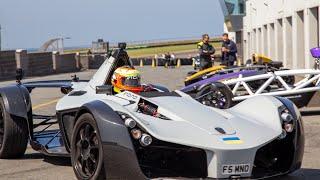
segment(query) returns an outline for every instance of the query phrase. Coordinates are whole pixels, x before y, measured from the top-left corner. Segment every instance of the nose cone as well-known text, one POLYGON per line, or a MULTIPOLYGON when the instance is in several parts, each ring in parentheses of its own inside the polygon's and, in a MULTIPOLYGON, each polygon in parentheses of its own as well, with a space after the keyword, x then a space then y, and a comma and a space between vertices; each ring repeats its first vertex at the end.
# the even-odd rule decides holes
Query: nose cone
POLYGON ((196 101, 189 101, 191 100, 179 97, 158 97, 156 98, 152 98, 153 101, 158 104, 160 108, 164 109, 169 112, 165 115, 173 120, 182 121, 186 121, 194 126, 203 130, 210 134, 217 134, 215 135, 223 134, 229 135, 237 133, 234 128, 233 128, 228 120, 228 118, 218 113, 211 108, 203 105, 196 101))

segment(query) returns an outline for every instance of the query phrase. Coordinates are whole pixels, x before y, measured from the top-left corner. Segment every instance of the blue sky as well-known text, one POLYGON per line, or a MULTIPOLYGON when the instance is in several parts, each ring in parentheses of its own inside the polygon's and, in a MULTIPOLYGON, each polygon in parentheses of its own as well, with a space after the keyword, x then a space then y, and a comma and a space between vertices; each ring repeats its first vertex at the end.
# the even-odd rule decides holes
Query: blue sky
POLYGON ((204 33, 208 33, 212 35, 220 35, 223 31, 223 15, 218 0, 0 0, 0 22, 2 29, 2 49, 25 48, 39 48, 47 39, 58 37, 71 37, 71 39, 65 41, 65 46, 80 46, 91 45, 92 40, 102 38, 111 42, 126 41, 130 42, 135 41, 192 37, 199 37, 204 33))

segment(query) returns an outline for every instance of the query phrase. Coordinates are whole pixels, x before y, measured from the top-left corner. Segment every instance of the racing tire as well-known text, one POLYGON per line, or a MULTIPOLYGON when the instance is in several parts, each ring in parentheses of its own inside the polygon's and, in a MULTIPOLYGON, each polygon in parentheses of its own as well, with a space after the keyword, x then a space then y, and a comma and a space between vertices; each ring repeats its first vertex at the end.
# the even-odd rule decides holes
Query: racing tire
POLYGON ((255 91, 259 89, 264 83, 266 81, 261 80, 258 80, 254 81, 248 82, 248 85, 255 91))
POLYGON ((72 135, 71 146, 71 160, 73 169, 75 174, 78 179, 89 179, 100 180, 105 179, 105 172, 103 162, 103 151, 102 144, 97 125, 93 116, 89 113, 85 113, 79 117, 73 129, 72 135))
MULTIPOLYGON (((248 82, 248 84, 252 91, 255 92, 266 82, 262 80, 256 80, 258 81, 254 81, 248 82)), ((265 91, 270 92, 272 88, 271 86, 267 86, 265 89, 265 91)))
POLYGON ((202 88, 196 93, 196 97, 195 99, 197 100, 202 104, 213 107, 221 109, 227 109, 231 107, 233 103, 234 102, 232 100, 233 96, 232 92, 229 87, 222 83, 219 83, 215 82, 217 83, 207 85, 202 88))
POLYGON ((27 147, 29 134, 28 133, 28 125, 26 120, 22 118, 11 115, 5 110, 5 105, 3 100, 0 96, 0 158, 3 159, 12 159, 19 158, 23 156, 25 152, 27 147))

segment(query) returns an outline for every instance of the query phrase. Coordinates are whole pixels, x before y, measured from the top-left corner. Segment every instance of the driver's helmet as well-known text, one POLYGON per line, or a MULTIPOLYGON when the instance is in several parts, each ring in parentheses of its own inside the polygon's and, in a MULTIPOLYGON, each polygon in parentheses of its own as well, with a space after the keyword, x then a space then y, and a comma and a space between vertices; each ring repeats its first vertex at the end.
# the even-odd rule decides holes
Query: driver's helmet
POLYGON ((115 70, 112 77, 112 81, 113 89, 115 93, 119 93, 123 91, 130 91, 136 93, 143 91, 143 85, 142 87, 140 80, 141 82, 140 72, 137 70, 133 68, 126 66, 122 67, 120 67, 115 70))

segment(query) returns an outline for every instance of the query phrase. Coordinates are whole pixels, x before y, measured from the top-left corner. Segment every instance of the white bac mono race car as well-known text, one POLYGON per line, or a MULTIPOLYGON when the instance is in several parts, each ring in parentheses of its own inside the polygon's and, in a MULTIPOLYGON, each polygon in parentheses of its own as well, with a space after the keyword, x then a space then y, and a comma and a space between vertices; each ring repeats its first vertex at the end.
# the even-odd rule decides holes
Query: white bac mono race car
POLYGON ((163 177, 216 178, 262 178, 288 174, 300 168, 304 151, 304 134, 300 113, 292 102, 284 98, 277 98, 270 96, 262 96, 251 98, 242 102, 230 109, 222 110, 202 105, 188 95, 180 91, 170 92, 160 87, 154 91, 137 94, 127 91, 117 94, 112 94, 111 79, 114 70, 118 67, 131 64, 124 49, 120 48, 115 50, 113 54, 106 60, 89 82, 76 81, 59 81, 19 83, 12 86, 0 88, 0 158, 18 158, 23 156, 29 141, 32 148, 49 156, 70 156, 75 174, 78 179, 147 179, 163 177), (29 94, 34 88, 59 87, 66 95, 59 100, 56 106, 56 116, 48 116, 32 114, 31 102, 29 94), (53 124, 58 124, 58 129, 53 129, 53 124))

